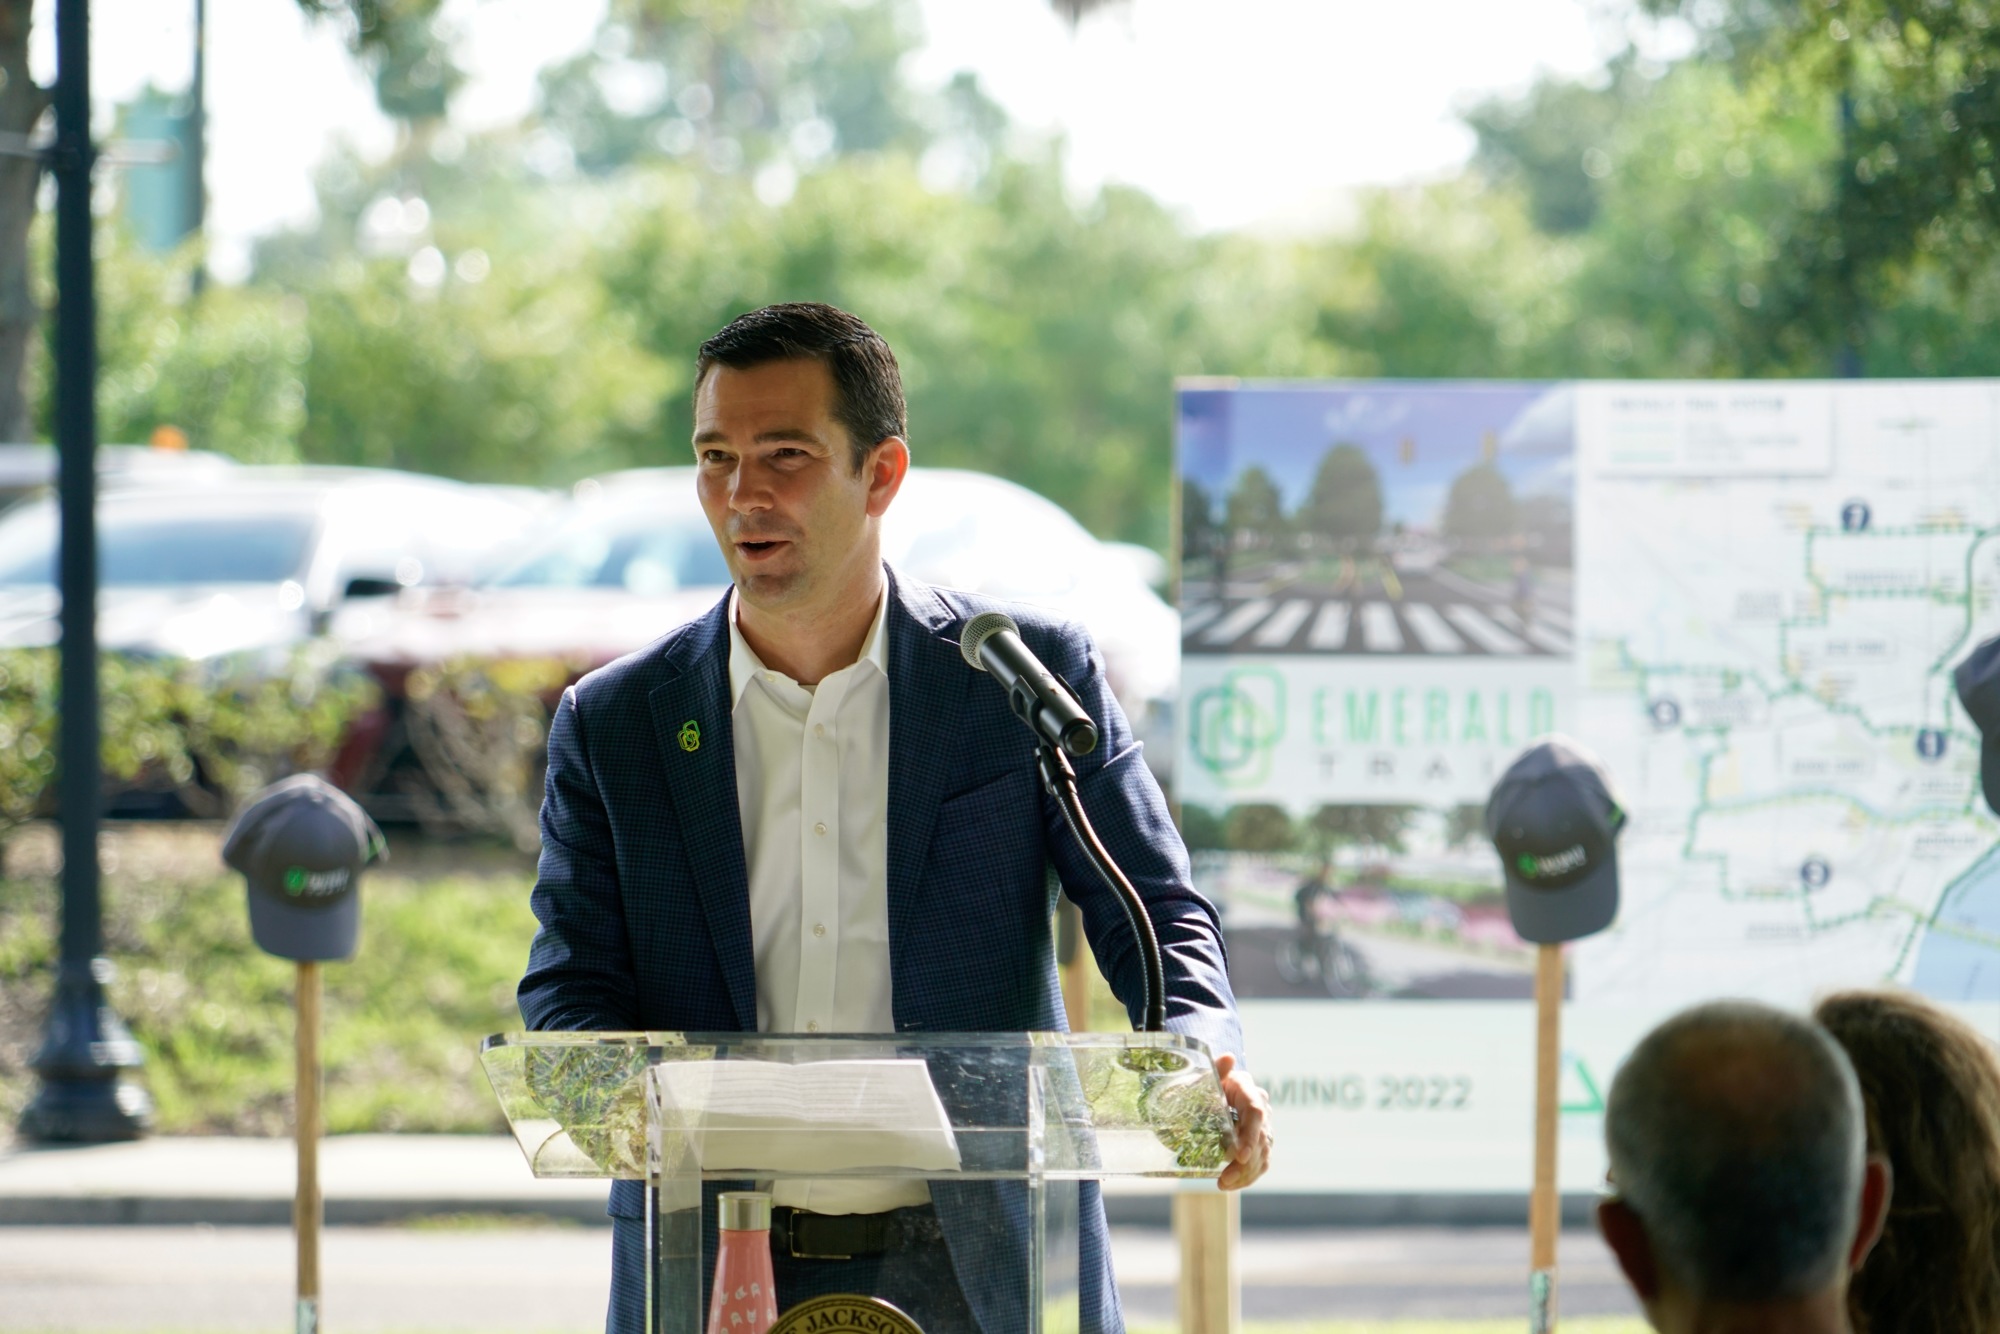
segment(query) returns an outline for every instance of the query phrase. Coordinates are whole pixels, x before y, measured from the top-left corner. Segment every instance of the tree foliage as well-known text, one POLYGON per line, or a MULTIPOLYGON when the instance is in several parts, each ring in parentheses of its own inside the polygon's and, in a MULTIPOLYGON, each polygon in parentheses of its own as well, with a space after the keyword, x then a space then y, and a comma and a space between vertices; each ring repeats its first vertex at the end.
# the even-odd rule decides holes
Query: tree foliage
POLYGON ((1226 847, 1232 850, 1256 853, 1273 853, 1289 851, 1296 846, 1299 831, 1290 816, 1279 806, 1261 803, 1231 805, 1224 818, 1223 831, 1226 847))
POLYGON ((1507 481, 1493 465, 1482 463, 1466 469, 1454 479, 1449 490, 1442 525, 1445 535, 1464 541, 1491 543, 1508 537, 1516 531, 1515 501, 1507 481))
POLYGON ((1320 858, 1330 858, 1335 848, 1346 844, 1395 853, 1404 851, 1404 838, 1418 810, 1415 806, 1405 804, 1319 805, 1304 822, 1304 832, 1320 858))
POLYGON ((1307 496, 1295 520, 1297 526, 1336 547, 1348 547, 1372 541, 1382 528, 1383 506, 1380 479, 1372 462, 1358 446, 1343 443, 1334 445, 1322 456, 1307 496))
POLYGON ((906 0, 857 6, 828 0, 616 0, 592 49, 543 73, 540 118, 569 148, 582 170, 602 174, 663 156, 699 161, 718 173, 753 172, 774 165, 811 169, 840 154, 917 147, 924 142, 912 95, 897 68, 918 44, 914 6, 906 0))
MULTIPOLYGON (((1097 533, 1164 547, 1170 534, 1171 388, 1177 376, 1711 377, 1824 375, 1857 361, 1874 374, 1990 374, 2000 362, 2000 256, 1995 255, 1992 2, 1720 0, 1687 10, 1704 42, 1670 67, 1623 56, 1597 80, 1551 82, 1468 113, 1480 148, 1457 178, 1364 193, 1352 225, 1310 241, 1199 234, 1143 193, 1115 186, 1081 198, 1066 184, 1060 147, 1022 136, 969 77, 921 91, 903 73, 914 32, 908 0, 615 0, 593 48, 545 78, 540 106, 524 124, 469 137, 398 101, 412 130, 386 162, 335 157, 321 176, 319 221, 263 246, 250 284, 191 296, 184 257, 148 258, 111 239, 103 269, 105 438, 141 439, 160 422, 242 458, 384 463, 489 480, 565 483, 597 470, 685 458, 693 348, 730 317, 769 300, 812 298, 848 305, 884 332, 903 360, 917 460, 990 469, 1059 499, 1097 533)), ((433 0, 311 0, 388 83, 415 88, 449 47, 433 0)), ((1358 468, 1351 483, 1317 485, 1296 519, 1326 542, 1369 527, 1358 468)), ((1275 491, 1208 497, 1216 530, 1278 532, 1275 491)), ((1193 512, 1183 536, 1191 555, 1207 534, 1193 512)))
POLYGON ((1265 546, 1286 529, 1286 523, 1281 494, 1267 472, 1260 466, 1253 465, 1238 476, 1225 504, 1227 526, 1237 544, 1265 546))

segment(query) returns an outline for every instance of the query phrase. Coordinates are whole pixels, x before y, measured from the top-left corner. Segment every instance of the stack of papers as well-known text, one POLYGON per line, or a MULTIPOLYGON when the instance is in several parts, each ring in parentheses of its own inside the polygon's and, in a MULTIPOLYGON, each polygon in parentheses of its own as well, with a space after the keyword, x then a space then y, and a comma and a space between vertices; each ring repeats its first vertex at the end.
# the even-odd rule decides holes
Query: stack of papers
POLYGON ((950 1171, 960 1167, 960 1155, 952 1127, 922 1059, 830 1060, 798 1064, 750 1060, 668 1063, 655 1068, 665 1101, 680 1112, 701 1170, 813 1174, 862 1170, 950 1171))

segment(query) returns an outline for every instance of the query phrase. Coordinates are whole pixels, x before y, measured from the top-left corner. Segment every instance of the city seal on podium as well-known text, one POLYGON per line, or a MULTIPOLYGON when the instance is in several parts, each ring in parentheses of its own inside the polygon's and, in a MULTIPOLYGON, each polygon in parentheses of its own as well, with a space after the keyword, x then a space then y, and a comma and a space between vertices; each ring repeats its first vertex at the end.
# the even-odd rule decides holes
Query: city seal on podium
POLYGON ((920 1326, 901 1309, 879 1298, 858 1294, 828 1294, 801 1302, 786 1310, 770 1328, 769 1334, 924 1334, 920 1326))

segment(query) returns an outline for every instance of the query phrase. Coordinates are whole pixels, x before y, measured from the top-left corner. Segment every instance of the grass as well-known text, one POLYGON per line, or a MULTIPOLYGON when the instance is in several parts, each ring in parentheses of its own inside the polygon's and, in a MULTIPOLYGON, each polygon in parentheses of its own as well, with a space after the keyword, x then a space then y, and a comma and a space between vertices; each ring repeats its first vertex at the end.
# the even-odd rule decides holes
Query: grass
MULTIPOLYGON (((488 1033, 521 1027, 513 995, 536 926, 528 905, 533 865, 508 850, 477 845, 428 844, 406 837, 392 840, 392 859, 363 876, 362 940, 354 961, 324 967, 324 1114, 328 1132, 498 1132, 505 1128, 476 1059, 476 1042, 488 1033)), ((140 1080, 154 1097, 158 1133, 275 1136, 289 1133, 293 1078, 292 963, 262 954, 250 940, 243 880, 219 866, 220 827, 179 823, 108 825, 103 841, 105 952, 117 968, 110 999, 146 1053, 140 1080)), ((0 1139, 9 1134, 36 1085, 27 1065, 43 1032, 56 948, 59 858, 54 830, 37 826, 18 832, 0 860, 0 1139)), ((1130 1025, 1124 1010, 1093 970, 1092 1024, 1120 1032, 1130 1025)))
MULTIPOLYGON (((328 1132, 489 1132, 505 1128, 475 1058, 480 1036, 521 1025, 513 996, 535 925, 527 904, 533 871, 517 860, 476 849, 430 849, 364 876, 362 941, 353 962, 326 965, 324 1011, 325 1115, 328 1132)), ((115 830, 106 836, 105 952, 118 968, 111 999, 146 1053, 142 1081, 154 1098, 161 1134, 281 1135, 288 1129, 293 1075, 292 964, 263 954, 250 941, 243 882, 216 863, 216 830, 185 826, 160 830, 115 830)), ((0 1126, 12 1127, 35 1084, 24 1068, 40 1038, 51 987, 58 899, 53 869, 30 848, 9 850, 8 875, 0 878, 0 1126)))

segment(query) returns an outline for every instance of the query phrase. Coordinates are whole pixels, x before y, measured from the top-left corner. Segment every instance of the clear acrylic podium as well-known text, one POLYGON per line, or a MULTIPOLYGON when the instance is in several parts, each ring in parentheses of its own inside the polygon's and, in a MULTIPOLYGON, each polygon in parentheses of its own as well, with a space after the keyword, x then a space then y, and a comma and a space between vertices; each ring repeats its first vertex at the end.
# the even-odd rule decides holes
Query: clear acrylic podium
MULTIPOLYGON (((987 1334, 1089 1331, 1101 1325, 1102 1294, 1086 1290, 1081 1218, 1094 1196, 1082 1183, 1122 1177, 1195 1178, 1218 1176, 1233 1146, 1233 1121, 1205 1045, 1168 1034, 904 1034, 853 1036, 580 1032, 508 1034, 485 1039, 481 1062, 535 1176, 630 1179, 647 1183, 651 1327, 660 1334, 703 1334, 715 1246, 715 1194, 722 1189, 770 1189, 777 1200, 840 1214, 843 1200, 931 1200, 941 1235, 887 1236, 879 1262, 790 1260, 798 1240, 773 1233, 780 1310, 826 1286, 897 1300, 944 1251, 975 1319, 936 1323, 975 1324, 987 1334)), ((924 1334, 959 1334, 927 1323, 924 1334)))

